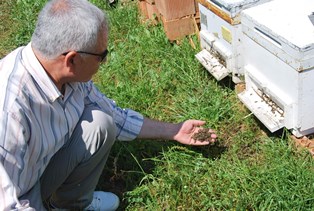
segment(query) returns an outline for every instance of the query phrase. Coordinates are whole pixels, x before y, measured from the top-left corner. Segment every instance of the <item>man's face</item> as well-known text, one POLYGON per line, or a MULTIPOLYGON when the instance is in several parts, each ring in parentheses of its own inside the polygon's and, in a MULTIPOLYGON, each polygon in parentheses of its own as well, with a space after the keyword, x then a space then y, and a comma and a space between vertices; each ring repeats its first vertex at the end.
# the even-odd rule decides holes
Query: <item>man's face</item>
POLYGON ((107 36, 102 32, 98 39, 98 41, 95 50, 92 52, 78 52, 77 58, 74 58, 75 65, 75 69, 76 81, 83 82, 85 82, 91 80, 92 76, 97 72, 101 63, 106 61, 106 58, 103 58, 102 54, 103 55, 107 49, 107 36), (82 55, 85 54, 84 56, 82 55))

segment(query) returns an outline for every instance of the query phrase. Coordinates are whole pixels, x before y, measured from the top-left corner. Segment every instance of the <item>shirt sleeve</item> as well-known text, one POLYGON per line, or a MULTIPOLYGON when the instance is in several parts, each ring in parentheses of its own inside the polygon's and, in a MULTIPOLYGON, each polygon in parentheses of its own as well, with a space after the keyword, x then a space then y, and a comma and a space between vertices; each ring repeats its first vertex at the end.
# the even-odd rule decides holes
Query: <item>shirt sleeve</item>
POLYGON ((140 131, 143 124, 143 115, 131 109, 125 109, 118 107, 114 101, 108 98, 102 93, 96 87, 91 81, 86 84, 86 88, 88 89, 88 93, 87 97, 89 102, 84 103, 96 103, 99 107, 101 109, 108 114, 112 116, 115 122, 117 128, 117 132, 116 136, 117 140, 123 141, 127 141, 134 140, 138 135, 140 131))
POLYGON ((30 208, 29 201, 27 200, 18 200, 16 196, 16 193, 15 188, 10 179, 1 162, 0 165, 0 210, 6 211, 13 210, 33 211, 36 210, 31 207, 30 208))
POLYGON ((10 165, 15 162, 17 166, 18 165, 15 159, 19 157, 16 153, 13 157, 12 152, 12 145, 17 141, 11 141, 16 139, 17 134, 20 134, 17 128, 19 128, 17 124, 13 128, 11 123, 14 122, 13 118, 10 118, 10 115, 6 115, 2 112, 0 114, 2 118, 2 126, 0 130, 0 139, 2 140, 0 146, 0 210, 35 210, 31 208, 28 200, 18 200, 18 192, 16 187, 13 183, 12 179, 17 177, 17 173, 16 168, 13 167, 16 165, 10 165), (3 121, 5 115, 7 120, 8 121, 3 121), (7 145, 9 149, 3 147, 7 145), (8 169, 11 169, 10 173, 8 173, 8 169), (4 166, 8 166, 7 168, 4 166))

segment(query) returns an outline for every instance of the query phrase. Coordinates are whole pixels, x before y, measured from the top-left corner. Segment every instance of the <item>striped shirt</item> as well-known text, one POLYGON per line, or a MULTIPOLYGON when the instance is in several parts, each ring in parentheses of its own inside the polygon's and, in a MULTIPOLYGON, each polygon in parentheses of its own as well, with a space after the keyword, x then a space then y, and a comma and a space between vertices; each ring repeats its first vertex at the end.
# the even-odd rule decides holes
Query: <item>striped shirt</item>
POLYGON ((140 114, 130 109, 122 109, 116 106, 115 102, 109 99, 98 90, 92 82, 66 84, 66 93, 62 95, 48 76, 32 51, 30 42, 26 47, 20 47, 12 52, 0 61, 0 189, 0 210, 22 207, 26 208, 28 205, 28 201, 19 201, 18 198, 32 188, 39 179, 48 164, 50 159, 64 144, 69 139, 81 116, 86 105, 93 105, 97 106, 106 113, 112 116, 117 127, 117 132, 116 136, 117 140, 132 140, 136 138, 143 124, 143 116, 140 114))

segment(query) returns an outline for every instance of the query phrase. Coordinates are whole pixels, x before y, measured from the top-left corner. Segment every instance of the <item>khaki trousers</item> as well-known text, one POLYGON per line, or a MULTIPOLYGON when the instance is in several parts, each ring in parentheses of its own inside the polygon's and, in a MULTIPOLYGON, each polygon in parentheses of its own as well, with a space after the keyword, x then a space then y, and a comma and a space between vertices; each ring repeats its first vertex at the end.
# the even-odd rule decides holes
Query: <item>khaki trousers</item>
POLYGON ((84 208, 90 204, 95 189, 109 154, 111 148, 115 140, 116 130, 115 124, 111 116, 94 107, 86 107, 84 112, 70 139, 52 158, 37 185, 26 194, 20 198, 30 200, 30 205, 38 210, 44 210, 43 204, 49 201, 56 207, 76 210, 84 208))

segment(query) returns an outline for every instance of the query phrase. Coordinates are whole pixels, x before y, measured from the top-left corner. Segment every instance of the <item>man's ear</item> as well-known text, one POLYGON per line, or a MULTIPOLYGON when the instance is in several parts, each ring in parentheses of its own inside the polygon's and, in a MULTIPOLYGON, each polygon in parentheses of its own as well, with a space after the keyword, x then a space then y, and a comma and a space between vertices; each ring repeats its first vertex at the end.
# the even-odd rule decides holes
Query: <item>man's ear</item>
POLYGON ((65 56, 65 63, 67 67, 73 68, 73 67, 75 63, 75 57, 77 56, 77 52, 73 51, 69 51, 65 56))

